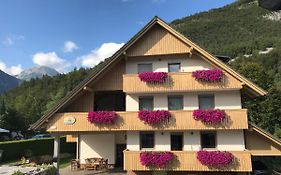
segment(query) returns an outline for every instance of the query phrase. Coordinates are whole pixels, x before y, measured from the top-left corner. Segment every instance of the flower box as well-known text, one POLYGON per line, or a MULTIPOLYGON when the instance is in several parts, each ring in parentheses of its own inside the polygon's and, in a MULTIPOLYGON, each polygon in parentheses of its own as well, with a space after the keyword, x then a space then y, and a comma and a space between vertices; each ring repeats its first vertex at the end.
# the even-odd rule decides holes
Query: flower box
POLYGON ((171 152, 142 152, 140 155, 140 161, 143 166, 159 168, 163 168, 165 167, 174 159, 175 155, 171 152))
POLYGON ((141 81, 149 83, 164 83, 166 80, 168 76, 168 73, 166 72, 142 72, 144 73, 139 73, 138 76, 141 81))
POLYGON ((193 111, 193 117, 195 120, 199 120, 203 122, 203 123, 212 124, 219 124, 223 122, 225 120, 226 116, 225 111, 223 110, 216 109, 212 109, 206 110, 198 109, 193 111))
POLYGON ((192 77, 193 77, 197 80, 209 82, 221 82, 223 79, 223 71, 219 69, 211 69, 209 70, 199 70, 192 72, 192 77))
POLYGON ((218 168, 223 168, 230 165, 234 162, 234 157, 232 153, 225 151, 198 151, 197 154, 197 158, 202 165, 205 165, 209 167, 218 168))
POLYGON ((103 124, 112 124, 116 121, 117 117, 117 116, 116 112, 112 111, 96 111, 94 112, 89 112, 88 114, 88 118, 87 118, 90 123, 103 124))
POLYGON ((168 121, 171 116, 170 112, 166 110, 162 110, 150 111, 146 110, 142 110, 138 112, 138 115, 139 119, 143 121, 148 124, 157 124, 164 121, 168 121))

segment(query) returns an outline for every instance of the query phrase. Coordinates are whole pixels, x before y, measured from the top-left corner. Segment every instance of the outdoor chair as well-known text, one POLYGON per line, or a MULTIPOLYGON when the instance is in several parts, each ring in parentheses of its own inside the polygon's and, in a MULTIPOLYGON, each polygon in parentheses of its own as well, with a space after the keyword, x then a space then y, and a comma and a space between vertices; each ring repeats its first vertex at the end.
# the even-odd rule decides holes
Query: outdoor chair
POLYGON ((85 159, 85 164, 86 162, 85 166, 85 169, 88 170, 97 170, 100 166, 100 162, 101 158, 87 158, 89 159, 85 159))
POLYGON ((78 159, 72 159, 71 162, 71 171, 78 171, 80 168, 80 164, 78 159))

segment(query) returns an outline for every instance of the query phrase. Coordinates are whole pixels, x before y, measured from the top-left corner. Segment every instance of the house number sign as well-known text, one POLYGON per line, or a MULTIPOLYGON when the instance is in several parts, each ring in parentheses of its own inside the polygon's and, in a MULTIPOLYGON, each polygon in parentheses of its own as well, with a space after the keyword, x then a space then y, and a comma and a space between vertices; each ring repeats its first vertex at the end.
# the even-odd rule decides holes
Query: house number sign
POLYGON ((72 125, 76 122, 76 118, 74 117, 65 117, 64 120, 64 124, 67 125, 72 125))

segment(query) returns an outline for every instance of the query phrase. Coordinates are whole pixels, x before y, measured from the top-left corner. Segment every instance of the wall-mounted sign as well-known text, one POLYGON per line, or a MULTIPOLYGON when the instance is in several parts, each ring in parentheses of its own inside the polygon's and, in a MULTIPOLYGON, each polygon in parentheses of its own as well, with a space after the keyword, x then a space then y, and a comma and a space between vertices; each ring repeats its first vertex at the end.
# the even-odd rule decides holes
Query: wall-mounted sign
POLYGON ((67 125, 71 125, 75 123, 76 122, 76 118, 74 117, 65 117, 64 120, 64 124, 67 125))

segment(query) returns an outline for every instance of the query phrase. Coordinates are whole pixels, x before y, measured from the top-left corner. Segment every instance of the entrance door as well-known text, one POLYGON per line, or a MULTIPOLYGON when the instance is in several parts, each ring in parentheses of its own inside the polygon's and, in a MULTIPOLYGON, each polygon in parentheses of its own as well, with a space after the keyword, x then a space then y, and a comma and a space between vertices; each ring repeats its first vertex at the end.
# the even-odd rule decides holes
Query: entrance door
POLYGON ((116 144, 116 157, 115 166, 118 167, 123 167, 123 160, 124 160, 123 156, 123 152, 126 148, 126 144, 116 144))
POLYGON ((179 151, 183 150, 183 133, 171 133, 171 150, 174 151, 179 151))

